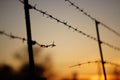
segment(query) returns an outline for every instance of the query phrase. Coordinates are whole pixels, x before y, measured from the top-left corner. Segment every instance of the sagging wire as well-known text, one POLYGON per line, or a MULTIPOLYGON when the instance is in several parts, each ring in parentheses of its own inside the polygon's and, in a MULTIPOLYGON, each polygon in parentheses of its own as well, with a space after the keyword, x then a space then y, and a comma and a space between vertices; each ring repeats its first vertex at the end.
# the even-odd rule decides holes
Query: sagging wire
POLYGON ((111 62, 105 62, 105 63, 116 66, 116 67, 120 67, 120 64, 115 63, 111 62))
POLYGON ((115 34, 119 37, 120 37, 120 33, 119 33, 111 28, 105 24, 101 22, 95 18, 93 17, 82 9, 76 5, 76 4, 69 0, 65 0, 65 2, 71 3, 69 4, 74 7, 85 15, 89 17, 91 19, 98 22, 103 26, 115 34))
MULTIPOLYGON (((99 60, 95 60, 97 61, 90 61, 82 63, 81 63, 74 65, 73 65, 68 68, 72 68, 77 66, 81 66, 86 64, 97 63, 103 63, 99 60)), ((120 64, 115 63, 106 61, 104 61, 104 64, 108 64, 113 65, 117 67, 120 67, 120 64)))
MULTIPOLYGON (((16 39, 21 40, 24 42, 28 40, 27 39, 22 37, 16 36, 11 33, 9 34, 1 30, 0 31, 0 35, 3 35, 8 37, 12 39, 16 39)), ((32 45, 36 45, 35 44, 43 48, 53 47, 57 46, 54 44, 54 41, 52 44, 46 45, 40 44, 36 41, 34 40, 30 41, 32 42, 32 45)))
POLYGON ((74 65, 70 66, 70 68, 78 66, 81 66, 86 64, 97 63, 102 62, 100 61, 96 61, 98 60, 94 61, 90 61, 82 63, 81 63, 74 65))
MULTIPOLYGON (((33 5, 29 4, 28 3, 29 9, 33 9, 43 14, 43 16, 46 15, 48 19, 49 18, 53 20, 57 21, 57 23, 60 23, 68 27, 68 29, 72 29, 77 32, 95 41, 98 41, 98 39, 80 30, 68 24, 68 23, 57 18, 52 15, 48 14, 47 12, 36 8, 36 6, 31 6, 33 5)), ((105 45, 107 45, 107 46, 116 50, 120 51, 120 48, 112 45, 106 42, 101 41, 99 41, 105 45)), ((20 0, 19 1, 24 4, 24 1, 20 0)), ((68 1, 70 0, 65 0, 68 1)), ((74 4, 73 3, 73 5, 74 5, 74 4)))

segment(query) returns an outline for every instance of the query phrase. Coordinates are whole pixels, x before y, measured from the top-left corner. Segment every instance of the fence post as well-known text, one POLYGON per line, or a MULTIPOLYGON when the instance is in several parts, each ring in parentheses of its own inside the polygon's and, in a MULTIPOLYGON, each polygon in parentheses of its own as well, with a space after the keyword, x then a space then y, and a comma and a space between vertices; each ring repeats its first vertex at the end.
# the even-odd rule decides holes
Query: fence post
POLYGON ((97 33, 98 43, 100 54, 102 66, 104 75, 104 80, 108 80, 107 79, 105 68, 105 64, 104 66, 105 63, 103 57, 101 44, 103 43, 100 41, 99 28, 98 29, 99 22, 95 20, 96 31, 97 33))
MULTIPOLYGON (((30 20, 30 16, 29 12, 30 6, 28 4, 28 0, 24 0, 24 7, 25 13, 26 27, 27 37, 28 51, 29 55, 28 53, 29 57, 29 65, 30 75, 30 79, 31 77, 34 78, 34 72, 35 68, 34 61, 33 52, 32 43, 31 30, 30 20)), ((33 80, 32 78, 31 80, 33 80)))

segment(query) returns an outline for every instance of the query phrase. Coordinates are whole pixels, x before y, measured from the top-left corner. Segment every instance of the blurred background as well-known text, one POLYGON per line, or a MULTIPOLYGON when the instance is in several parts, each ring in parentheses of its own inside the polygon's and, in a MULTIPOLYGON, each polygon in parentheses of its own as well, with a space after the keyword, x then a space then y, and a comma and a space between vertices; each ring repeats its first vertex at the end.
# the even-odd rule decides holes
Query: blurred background
MULTIPOLYGON (((103 75, 102 68, 100 63, 94 63, 86 64, 79 66, 77 66, 70 68, 70 66, 76 65, 81 63, 95 61, 99 61, 100 59, 100 55, 97 41, 95 41, 83 35, 82 35, 60 23, 49 18, 47 16, 40 13, 32 9, 30 11, 31 27, 32 35, 32 39, 35 40, 41 44, 50 44, 54 42, 56 46, 52 48, 51 47, 47 48, 41 48, 40 46, 36 45, 33 46, 34 52, 34 58, 36 65, 37 70, 38 68, 38 74, 43 77, 47 77, 48 80, 103 80, 103 75)), ((76 9, 67 2, 63 0, 29 0, 29 3, 36 6, 39 9, 45 11, 49 14, 50 14, 59 19, 66 22, 72 26, 88 34, 97 38, 96 34, 95 23, 95 22, 76 9)), ((27 42, 23 42, 20 40, 12 39, 3 35, 0 34, 0 71, 1 76, 2 75, 1 73, 6 72, 12 74, 21 75, 21 73, 24 73, 24 70, 27 70, 28 64, 28 59, 27 42)), ((98 20, 106 24, 119 33, 120 31, 120 8, 120 0, 70 0, 84 10, 92 16, 98 20)), ((1 31, 5 31, 6 33, 11 34, 18 36, 27 38, 26 35, 25 17, 24 10, 24 5, 18 0, 0 0, 0 29, 1 31)), ((116 35, 101 25, 99 25, 100 33, 101 40, 105 42, 109 43, 115 46, 120 47, 120 37, 116 35)), ((105 45, 102 45, 102 49, 105 62, 106 61, 108 61, 113 63, 120 64, 120 51, 116 50, 105 45)), ((111 80, 120 80, 120 66, 117 66, 109 64, 105 64, 106 71, 108 79, 111 80)), ((5 73, 4 73, 5 75, 12 76, 5 73)))

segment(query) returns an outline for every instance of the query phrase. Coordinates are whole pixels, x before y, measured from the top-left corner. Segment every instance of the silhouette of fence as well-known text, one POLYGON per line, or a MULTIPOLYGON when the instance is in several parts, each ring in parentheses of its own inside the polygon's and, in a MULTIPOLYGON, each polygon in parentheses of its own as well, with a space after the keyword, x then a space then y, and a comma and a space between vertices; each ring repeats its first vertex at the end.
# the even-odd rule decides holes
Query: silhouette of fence
MULTIPOLYGON (((12 39, 16 39, 21 40, 24 42, 25 41, 27 41, 27 39, 23 37, 16 36, 11 33, 12 34, 9 34, 1 30, 0 31, 0 35, 3 35, 12 39)), ((43 48, 53 47, 57 45, 54 44, 54 41, 52 44, 46 45, 41 44, 34 40, 32 40, 32 45, 37 45, 43 48)))
MULTIPOLYGON (((87 16, 95 22, 96 29, 98 41, 99 49, 101 60, 103 71, 104 76, 104 80, 107 80, 106 70, 105 69, 105 65, 103 64, 105 64, 103 55, 102 51, 102 47, 101 44, 102 44, 100 40, 99 26, 97 25, 101 24, 102 25, 109 30, 115 34, 119 37, 120 37, 120 34, 119 33, 108 26, 94 18, 89 14, 82 9, 81 9, 72 2, 69 0, 65 0, 65 1, 70 3, 70 5, 71 5, 81 12, 85 15, 87 16)), ((114 47, 110 45, 106 43, 109 47, 114 47)))
MULTIPOLYGON (((94 37, 76 28, 72 26, 66 22, 61 20, 57 18, 52 15, 48 14, 47 12, 36 8, 37 7, 30 4, 29 5, 30 9, 34 9, 34 10, 39 12, 43 14, 43 16, 46 15, 47 17, 48 18, 49 18, 58 22, 59 23, 60 23, 68 27, 68 29, 72 29, 77 32, 95 41, 98 41, 97 38, 94 37)), ((115 46, 103 41, 99 41, 102 43, 107 46, 116 50, 120 51, 120 48, 115 46)), ((18 0, 23 3, 25 3, 21 0, 18 0)))
POLYGON ((100 22, 98 23, 100 24, 106 28, 110 31, 117 35, 119 37, 120 37, 120 33, 119 33, 111 28, 107 25, 101 22, 95 18, 93 17, 82 9, 76 5, 76 4, 69 0, 65 0, 65 2, 71 3, 69 4, 74 7, 79 11, 81 12, 86 16, 87 16, 94 21, 100 22))
MULTIPOLYGON (((78 66, 81 66, 87 64, 97 63, 101 63, 101 61, 99 60, 95 60, 97 61, 90 61, 82 63, 81 63, 74 65, 70 66, 70 68, 78 66)), ((116 66, 116 67, 120 67, 120 64, 115 63, 107 61, 104 61, 105 64, 108 64, 116 66)))
MULTIPOLYGON (((84 35, 82 36, 86 36, 86 37, 98 42, 101 44, 103 44, 113 49, 120 51, 120 47, 117 47, 111 44, 100 40, 82 31, 78 29, 73 26, 72 26, 65 21, 63 21, 59 19, 48 13, 47 12, 40 9, 36 8, 37 7, 30 4, 28 4, 29 9, 32 9, 39 12, 39 13, 43 14, 44 17, 44 15, 48 17, 46 18, 49 18, 57 22, 58 23, 60 23, 64 25, 69 29, 71 29, 75 31, 75 32, 79 32, 77 33, 84 35)), ((81 12, 85 15, 87 16, 94 21, 98 22, 100 24, 106 28, 110 31, 117 35, 119 37, 120 37, 120 33, 119 33, 111 28, 107 25, 101 22, 95 18, 93 17, 82 9, 77 6, 72 2, 70 0, 66 0, 64 1, 70 3, 70 5, 71 5, 81 12)), ((90 61, 83 63, 82 63, 75 65, 69 67, 71 67, 80 66, 86 64, 95 63, 99 63, 99 62, 103 64, 107 64, 114 65, 120 67, 120 64, 117 64, 112 62, 104 61, 104 59, 102 63, 102 61, 90 61)), ((0 34, 11 38, 12 39, 18 39, 24 41, 22 42, 27 41, 27 39, 22 37, 17 36, 10 34, 5 33, 7 32, 1 31, 0 30, 0 34)), ((36 45, 35 44, 41 47, 45 48, 57 46, 53 43, 49 45, 46 45, 40 44, 36 41, 32 40, 32 45, 36 45)), ((20 2, 24 4, 24 1, 23 0, 19 0, 20 2)))

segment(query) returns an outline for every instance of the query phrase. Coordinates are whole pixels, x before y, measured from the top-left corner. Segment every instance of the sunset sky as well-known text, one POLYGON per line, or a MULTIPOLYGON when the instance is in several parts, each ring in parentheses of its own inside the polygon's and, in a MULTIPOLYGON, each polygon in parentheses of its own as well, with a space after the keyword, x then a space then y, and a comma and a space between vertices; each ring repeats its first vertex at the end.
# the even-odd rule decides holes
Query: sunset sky
MULTIPOLYGON (((70 66, 85 62, 92 61, 100 60, 100 55, 97 41, 95 41, 79 33, 78 33, 62 24, 57 22, 38 12, 34 10, 30 10, 31 25, 32 35, 32 39, 35 40, 41 44, 51 44, 53 40, 56 45, 56 47, 52 48, 43 48, 43 52, 38 54, 46 55, 50 55, 52 58, 53 63, 55 70, 59 71, 59 73, 65 77, 65 75, 68 75, 75 71, 79 73, 80 75, 85 74, 98 74, 97 65, 98 64, 87 64, 80 67, 69 68, 69 65, 70 66)), ((76 9, 67 2, 63 0, 29 0, 29 3, 33 5, 37 4, 36 5, 37 8, 46 12, 63 21, 65 21, 70 25, 92 36, 96 37, 96 33, 95 22, 76 9)), ((120 0, 70 0, 73 2, 86 12, 98 20, 109 26, 111 28, 120 33, 120 0)), ((17 0, 0 0, 0 30, 4 31, 11 34, 26 38, 26 31, 25 20, 24 9, 24 5, 17 0)), ((16 62, 14 58, 13 60, 13 55, 27 45, 26 41, 24 43, 20 40, 14 40, 2 35, 0 35, 0 63, 7 63, 16 66, 16 62)), ((120 37, 119 37, 101 25, 99 25, 100 33, 100 37, 102 41, 109 43, 120 48, 120 37)), ((115 63, 120 64, 120 51, 116 50, 105 45, 102 45, 102 49, 105 62, 106 61, 107 61, 115 63)), ((107 65, 106 63, 107 73, 109 73, 112 67, 115 67, 112 65, 107 65)))

